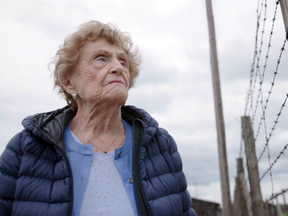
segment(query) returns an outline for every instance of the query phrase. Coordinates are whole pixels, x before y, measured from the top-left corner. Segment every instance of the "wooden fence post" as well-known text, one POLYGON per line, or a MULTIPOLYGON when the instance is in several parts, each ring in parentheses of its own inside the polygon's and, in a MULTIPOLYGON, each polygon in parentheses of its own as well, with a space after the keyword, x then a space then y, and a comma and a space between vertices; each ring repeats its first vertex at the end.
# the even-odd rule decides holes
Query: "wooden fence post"
POLYGON ((288 0, 280 0, 280 3, 282 14, 283 19, 286 33, 286 38, 288 41, 288 0))
POLYGON ((242 158, 238 158, 237 161, 237 171, 236 184, 234 194, 234 206, 233 204, 234 210, 234 216, 253 216, 252 211, 251 200, 249 195, 245 178, 243 163, 243 159, 242 158))
POLYGON ((247 165, 249 178, 250 188, 250 192, 252 203, 252 207, 253 215, 256 216, 260 216, 265 215, 263 202, 262 199, 262 195, 260 186, 259 173, 258 165, 257 161, 254 135, 251 124, 251 121, 249 116, 243 116, 242 118, 241 116, 242 128, 242 134, 245 145, 245 150, 247 165))
POLYGON ((243 162, 243 160, 244 159, 240 158, 238 159, 237 160, 237 167, 239 170, 239 175, 242 188, 244 196, 245 199, 248 212, 248 216, 253 216, 251 200, 250 193, 249 195, 247 184, 245 177, 243 162))
POLYGON ((285 196, 285 193, 282 194, 284 206, 284 213, 287 214, 288 214, 288 210, 285 196))
POLYGON ((247 212, 244 205, 245 204, 245 200, 242 191, 241 184, 239 176, 238 175, 235 179, 235 183, 234 196, 233 208, 234 216, 246 216, 245 213, 247 213, 247 212))
POLYGON ((283 215, 281 207, 278 200, 278 197, 276 197, 276 203, 277 215, 283 216, 281 215, 283 215))

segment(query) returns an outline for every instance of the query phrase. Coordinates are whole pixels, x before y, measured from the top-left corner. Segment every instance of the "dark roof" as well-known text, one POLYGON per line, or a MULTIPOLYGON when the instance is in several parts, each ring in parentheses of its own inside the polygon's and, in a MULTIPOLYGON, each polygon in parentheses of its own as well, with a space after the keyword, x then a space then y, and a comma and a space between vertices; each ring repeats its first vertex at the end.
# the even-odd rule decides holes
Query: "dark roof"
POLYGON ((205 200, 196 198, 192 198, 192 207, 194 202, 196 205, 196 203, 200 203, 200 202, 204 203, 208 205, 219 205, 220 207, 220 204, 218 203, 205 200))

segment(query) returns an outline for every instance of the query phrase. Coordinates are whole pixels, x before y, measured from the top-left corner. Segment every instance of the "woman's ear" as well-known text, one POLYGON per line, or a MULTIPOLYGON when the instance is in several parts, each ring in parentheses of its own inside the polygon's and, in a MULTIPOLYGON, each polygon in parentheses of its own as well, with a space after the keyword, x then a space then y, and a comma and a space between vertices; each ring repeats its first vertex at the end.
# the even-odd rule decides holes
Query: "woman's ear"
POLYGON ((62 84, 63 87, 65 91, 71 95, 72 95, 77 93, 74 85, 69 78, 69 77, 66 76, 63 81, 62 84))

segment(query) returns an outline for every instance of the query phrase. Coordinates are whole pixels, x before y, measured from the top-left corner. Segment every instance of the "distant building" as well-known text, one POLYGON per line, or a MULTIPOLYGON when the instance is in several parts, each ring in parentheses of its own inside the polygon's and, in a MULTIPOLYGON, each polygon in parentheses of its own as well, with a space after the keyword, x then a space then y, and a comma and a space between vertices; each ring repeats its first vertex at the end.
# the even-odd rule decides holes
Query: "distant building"
POLYGON ((265 216, 277 216, 277 213, 276 206, 270 203, 264 203, 264 206, 265 216))
POLYGON ((192 198, 192 207, 195 211, 197 215, 198 216, 222 216, 222 211, 219 203, 212 202, 198 199, 192 198))
MULTIPOLYGON (((274 205, 270 203, 264 203, 265 215, 266 216, 278 216, 277 212, 277 208, 276 205, 274 205)), ((280 206, 283 216, 286 215, 288 215, 288 206, 286 205, 287 206, 283 205, 280 205, 280 206)))
MULTIPOLYGON (((217 203, 209 201, 193 198, 192 199, 192 207, 195 211, 197 215, 198 216, 222 216, 222 211, 219 203, 217 203)), ((265 212, 265 216, 277 216, 277 213, 276 206, 270 203, 266 203, 265 201, 264 206, 265 212)), ((288 215, 287 213, 288 209, 288 206, 281 205, 281 210, 282 208, 283 215, 288 215)), ((239 213, 238 211, 236 214, 236 216, 238 212, 239 213)), ((238 210, 234 209, 235 210, 237 211, 238 210)))

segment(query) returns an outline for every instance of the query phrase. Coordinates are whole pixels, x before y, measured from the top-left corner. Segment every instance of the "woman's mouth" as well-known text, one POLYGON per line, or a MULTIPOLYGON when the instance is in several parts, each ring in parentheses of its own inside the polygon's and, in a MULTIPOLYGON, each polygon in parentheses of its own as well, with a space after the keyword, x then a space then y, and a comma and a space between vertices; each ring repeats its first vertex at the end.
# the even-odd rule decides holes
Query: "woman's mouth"
POLYGON ((119 80, 114 80, 112 81, 111 81, 107 84, 123 84, 124 85, 123 81, 119 80))

